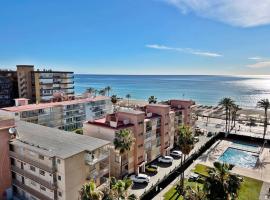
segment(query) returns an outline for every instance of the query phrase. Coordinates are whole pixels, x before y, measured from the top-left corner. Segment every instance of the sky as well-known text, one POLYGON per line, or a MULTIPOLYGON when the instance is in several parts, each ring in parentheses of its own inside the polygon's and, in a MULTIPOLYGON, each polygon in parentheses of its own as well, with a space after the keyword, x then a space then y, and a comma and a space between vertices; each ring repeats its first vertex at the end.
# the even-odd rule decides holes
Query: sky
POLYGON ((76 73, 93 74, 194 74, 243 75, 270 74, 270 0, 150 0, 33 0, 0 0, 0 68, 10 68, 15 69, 16 64, 34 64, 36 69, 51 68, 57 70, 70 70, 76 73))

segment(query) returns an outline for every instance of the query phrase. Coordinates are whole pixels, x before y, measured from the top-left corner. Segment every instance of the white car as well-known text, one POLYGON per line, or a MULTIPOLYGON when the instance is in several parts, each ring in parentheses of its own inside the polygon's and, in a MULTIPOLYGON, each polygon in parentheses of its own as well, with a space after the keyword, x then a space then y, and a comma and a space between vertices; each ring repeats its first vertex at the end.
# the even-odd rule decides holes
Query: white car
POLYGON ((150 177, 148 175, 144 174, 139 174, 137 175, 131 175, 130 178, 134 183, 149 183, 150 181, 150 177))
POLYGON ((172 163, 173 161, 173 157, 169 156, 162 156, 158 158, 158 162, 167 163, 172 163))
POLYGON ((177 157, 181 157, 182 156, 182 152, 177 150, 172 150, 174 151, 171 151, 170 155, 173 156, 177 157))

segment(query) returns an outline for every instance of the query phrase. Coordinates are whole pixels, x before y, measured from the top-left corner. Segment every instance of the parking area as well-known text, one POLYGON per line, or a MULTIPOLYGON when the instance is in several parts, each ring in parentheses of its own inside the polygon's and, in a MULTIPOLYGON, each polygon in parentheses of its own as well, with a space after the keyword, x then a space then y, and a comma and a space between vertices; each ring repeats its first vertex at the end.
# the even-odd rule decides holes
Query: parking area
MULTIPOLYGON (((131 190, 131 193, 137 195, 135 196, 140 197, 144 192, 148 190, 160 180, 170 173, 170 172, 181 164, 181 157, 175 157, 172 163, 171 164, 161 163, 157 161, 156 161, 151 164, 154 164, 158 166, 159 168, 158 173, 150 173, 146 172, 145 174, 149 175, 150 177, 150 181, 148 184, 144 183, 134 183, 134 184, 131 190)), ((188 157, 191 155, 207 142, 211 137, 207 137, 206 135, 201 135, 203 136, 199 136, 199 140, 195 145, 194 149, 191 152, 188 157)))

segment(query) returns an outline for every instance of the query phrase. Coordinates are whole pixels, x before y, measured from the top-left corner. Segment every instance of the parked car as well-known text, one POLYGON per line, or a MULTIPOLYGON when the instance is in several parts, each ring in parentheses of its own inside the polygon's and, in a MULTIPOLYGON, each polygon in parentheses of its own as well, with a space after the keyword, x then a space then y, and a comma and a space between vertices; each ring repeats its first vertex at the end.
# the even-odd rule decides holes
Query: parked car
POLYGON ((182 152, 177 150, 172 150, 174 151, 171 151, 170 155, 176 157, 181 157, 182 156, 182 152))
POLYGON ((134 183, 149 183, 150 181, 150 177, 148 175, 144 174, 141 174, 141 173, 137 175, 131 175, 130 178, 134 183))
POLYGON ((158 158, 158 162, 167 163, 172 163, 173 161, 173 157, 169 156, 162 156, 158 158))
POLYGON ((145 168, 147 172, 156 173, 158 172, 158 166, 157 165, 149 164, 151 165, 147 165, 146 168, 145 168))
POLYGON ((221 128, 223 126, 220 124, 216 124, 215 128, 216 127, 217 128, 221 128))
POLYGON ((188 180, 191 181, 196 181, 201 177, 197 174, 192 172, 189 177, 188 180))
POLYGON ((207 137, 212 137, 213 135, 213 133, 212 132, 208 132, 207 135, 207 137))
POLYGON ((199 137, 197 136, 194 137, 194 142, 199 142, 199 137))

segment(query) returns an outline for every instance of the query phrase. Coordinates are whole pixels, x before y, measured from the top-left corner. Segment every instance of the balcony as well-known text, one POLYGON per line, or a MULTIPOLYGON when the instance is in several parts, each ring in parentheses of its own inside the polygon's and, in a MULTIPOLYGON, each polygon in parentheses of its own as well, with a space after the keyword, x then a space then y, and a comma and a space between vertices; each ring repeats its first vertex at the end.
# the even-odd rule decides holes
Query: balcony
POLYGON ((56 170, 54 166, 53 168, 53 165, 50 167, 40 163, 31 159, 21 155, 15 152, 10 151, 10 153, 9 151, 10 157, 17 159, 30 164, 38 168, 48 172, 50 173, 54 173, 56 170))
POLYGON ((106 159, 106 157, 107 159, 109 155, 109 151, 102 151, 97 155, 96 156, 94 152, 94 154, 92 153, 86 153, 85 156, 85 162, 90 165, 93 165, 101 161, 106 159))
POLYGON ((12 171, 21 175, 32 180, 33 180, 38 183, 51 190, 55 190, 57 188, 56 185, 57 184, 51 183, 40 178, 22 169, 20 169, 20 168, 13 165, 11 167, 11 171, 12 171))
POLYGON ((15 186, 20 188, 30 194, 38 198, 38 199, 47 200, 54 200, 37 191, 24 184, 17 180, 14 180, 13 178, 13 185, 15 185, 15 186))

